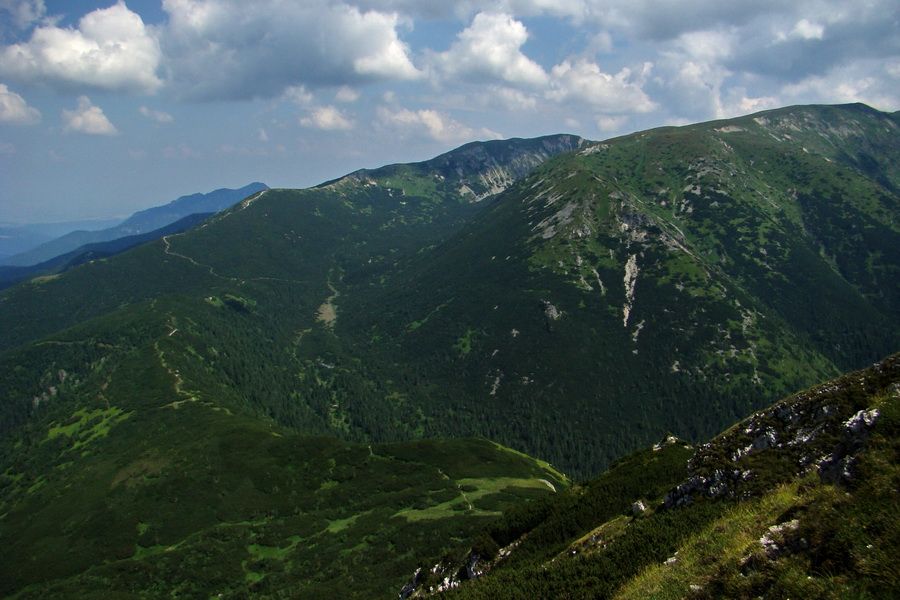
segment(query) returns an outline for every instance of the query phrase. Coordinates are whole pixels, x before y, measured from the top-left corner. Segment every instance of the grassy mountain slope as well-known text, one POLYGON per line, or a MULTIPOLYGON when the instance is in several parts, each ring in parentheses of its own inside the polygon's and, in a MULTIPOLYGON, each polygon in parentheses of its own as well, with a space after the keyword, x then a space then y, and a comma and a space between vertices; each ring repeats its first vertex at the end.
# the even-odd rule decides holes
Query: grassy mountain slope
MULTIPOLYGON (((430 161, 359 172, 308 190, 268 190, 247 199, 183 235, 171 236, 111 258, 9 289, 0 296, 0 344, 9 349, 107 313, 175 293, 194 300, 171 318, 194 326, 197 340, 180 357, 195 389, 238 397, 244 409, 300 431, 364 442, 440 436, 482 436, 546 459, 573 474, 591 474, 669 429, 699 441, 768 401, 892 352, 900 329, 898 274, 900 270, 896 150, 900 133, 895 117, 852 104, 844 107, 793 107, 733 120, 649 131, 592 145, 568 136, 469 145, 430 161), (507 190, 479 203, 473 200, 508 186, 507 190)), ((20 422, 30 411, 24 399, 16 410, 20 422)))
POLYGON ((669 429, 700 440, 767 401, 894 351, 900 328, 897 276, 900 265, 900 199, 891 186, 897 177, 896 152, 900 131, 894 117, 858 106, 841 107, 798 107, 730 121, 656 130, 592 145, 547 161, 444 244, 419 257, 389 285, 364 294, 347 293, 341 303, 349 317, 337 323, 334 335, 361 358, 370 379, 387 370, 400 371, 407 384, 395 391, 423 410, 425 431, 474 431, 587 474, 669 429))
MULTIPOLYGON (((43 404, 40 414, 4 437, 0 459, 0 595, 24 598, 118 594, 122 597, 258 597, 290 586, 293 598, 372 597, 400 585, 420 553, 432 553, 471 532, 503 507, 548 494, 567 483, 562 476, 538 462, 484 440, 432 440, 392 444, 350 444, 331 437, 299 436, 266 420, 248 417, 234 391, 201 386, 203 375, 179 357, 199 342, 190 323, 170 320, 188 299, 158 300, 99 319, 42 344, 58 360, 40 377, 46 393, 27 402, 43 404)), ((6 389, 34 356, 47 354, 32 347, 4 364, 6 389)), ((225 303, 208 310, 240 313, 225 303)))
POLYGON ((391 166, 371 171, 361 171, 311 190, 266 190, 264 202, 256 203, 261 194, 253 195, 187 235, 169 238, 109 261, 94 264, 50 280, 42 279, 9 291, 0 298, 5 318, 0 321, 0 349, 9 349, 119 307, 124 302, 134 302, 175 292, 202 297, 204 290, 237 287, 248 281, 293 282, 316 289, 309 292, 319 298, 328 296, 328 274, 335 269, 367 267, 369 272, 387 264, 390 268, 399 255, 414 253, 441 239, 480 209, 470 190, 476 190, 480 197, 490 185, 499 189, 551 155, 579 146, 585 141, 573 136, 549 136, 532 140, 513 140, 468 145, 425 163, 391 166), (85 294, 91 288, 103 293, 85 294))
POLYGON ((674 438, 621 460, 602 476, 554 497, 509 511, 476 539, 474 550, 461 557, 459 551, 417 575, 413 585, 404 588, 404 597, 424 597, 443 589, 442 598, 695 598, 893 598, 900 583, 894 563, 900 543, 900 522, 897 518, 900 445, 900 355, 894 355, 871 367, 815 387, 756 414, 698 448, 692 457, 674 438), (482 573, 481 578, 466 582, 464 574, 482 573), (663 491, 673 480, 683 482, 663 491))
MULTIPOLYGON (((439 554, 447 538, 466 538, 504 504, 551 492, 541 479, 561 481, 550 467, 473 437, 483 437, 546 459, 573 474, 593 473, 668 429, 701 440, 766 402, 893 351, 899 329, 897 118, 859 106, 790 108, 725 122, 656 130, 594 145, 569 135, 469 145, 427 162, 362 171, 308 190, 263 190, 187 231, 0 292, 0 535, 8 593, 68 596, 79 590, 153 596, 161 594, 259 596, 302 582, 298 594, 371 596, 397 584, 421 556, 439 554), (398 442, 437 437, 458 437, 458 442, 398 442)), ((649 500, 664 493, 683 448, 641 458, 658 475, 619 483, 649 500)), ((667 534, 677 541, 721 508, 716 504, 687 524, 672 515, 667 534)))
MULTIPOLYGON (((335 182, 317 190, 266 190, 182 235, 169 236, 118 255, 11 288, 0 297, 6 352, 1 356, 0 537, 4 542, 0 593, 36 597, 119 593, 125 597, 157 597, 161 594, 259 596, 290 584, 295 597, 369 597, 399 585, 421 551, 431 552, 463 535, 507 505, 551 493, 566 480, 548 466, 484 440, 352 444, 335 440, 334 433, 347 434, 341 390, 331 384, 336 365, 303 357, 297 343, 320 334, 334 319, 332 299, 347 264, 378 270, 436 240, 477 208, 466 189, 477 190, 487 171, 466 170, 465 156, 486 152, 475 144, 443 159, 450 170, 433 180, 449 186, 438 197, 415 195, 425 184, 413 165, 335 182)), ((524 164, 581 143, 576 137, 556 136, 547 139, 488 144, 489 155, 511 160, 509 168, 494 163, 491 176, 515 177, 524 164)), ((397 411, 380 417, 383 441, 414 437, 397 411)))

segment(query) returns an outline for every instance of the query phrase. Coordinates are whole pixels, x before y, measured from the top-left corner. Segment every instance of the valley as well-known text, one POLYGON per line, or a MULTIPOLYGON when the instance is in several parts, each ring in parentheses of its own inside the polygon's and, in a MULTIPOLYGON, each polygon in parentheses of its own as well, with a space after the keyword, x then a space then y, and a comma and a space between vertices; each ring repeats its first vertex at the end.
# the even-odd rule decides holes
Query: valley
MULTIPOLYGON (((185 230, 0 291, 0 453, 0 596, 21 598, 119 593, 123 597, 394 597, 418 568, 446 564, 407 590, 421 594, 458 571, 473 546, 491 554, 529 534, 484 582, 450 592, 450 597, 531 597, 571 593, 571 597, 665 597, 674 571, 693 598, 732 592, 749 597, 733 560, 786 513, 829 511, 840 493, 777 462, 805 444, 737 457, 732 442, 708 441, 750 415, 822 382, 836 381, 842 406, 820 451, 832 452, 841 425, 860 410, 879 409, 872 459, 860 458, 862 488, 892 506, 893 453, 896 371, 865 371, 861 388, 836 377, 874 364, 894 365, 900 332, 900 116, 858 105, 790 107, 724 121, 650 130, 597 143, 569 135, 472 143, 428 161, 363 170, 309 189, 264 189, 185 230), (716 496, 684 511, 659 506, 705 459, 718 467, 758 457, 759 484, 742 504, 716 496), (748 523, 744 538, 714 552, 696 531, 729 531, 735 519, 748 523), (676 550, 701 562, 661 569, 676 550), (646 518, 630 510, 636 500, 645 500, 646 518), (587 569, 621 573, 602 581, 587 569), (639 556, 623 569, 622 552, 639 556)), ((872 543, 894 548, 895 519, 854 492, 848 504, 860 522, 870 515, 885 527, 853 542, 853 553, 872 543)), ((877 598, 892 582, 879 570, 870 593, 877 598)), ((829 582, 829 590, 856 590, 850 577, 829 582)), ((853 559, 883 570, 885 558, 853 559)), ((790 573, 810 569, 802 553, 790 573)), ((816 527, 809 540, 828 537, 816 527)))

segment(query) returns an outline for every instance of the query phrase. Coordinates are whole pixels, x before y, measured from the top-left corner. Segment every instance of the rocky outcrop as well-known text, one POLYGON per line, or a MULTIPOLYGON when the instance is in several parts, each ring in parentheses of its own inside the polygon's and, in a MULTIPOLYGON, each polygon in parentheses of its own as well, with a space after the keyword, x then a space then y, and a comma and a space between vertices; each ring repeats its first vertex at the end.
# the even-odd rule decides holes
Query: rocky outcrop
POLYGON ((398 597, 402 599, 426 597, 459 587, 460 583, 464 581, 478 578, 486 574, 495 563, 503 556, 502 552, 494 561, 486 560, 474 551, 470 551, 461 562, 450 560, 443 561, 436 564, 429 570, 417 569, 412 578, 401 590, 398 597))
POLYGON ((894 355, 868 369, 853 373, 796 395, 752 416, 710 442, 699 447, 689 463, 689 473, 685 481, 667 494, 663 504, 668 508, 677 507, 701 498, 749 498, 788 478, 815 470, 822 479, 830 482, 846 484, 853 481, 853 465, 858 455, 865 450, 867 442, 880 414, 879 409, 868 405, 870 397, 887 394, 900 398, 900 355, 894 355))

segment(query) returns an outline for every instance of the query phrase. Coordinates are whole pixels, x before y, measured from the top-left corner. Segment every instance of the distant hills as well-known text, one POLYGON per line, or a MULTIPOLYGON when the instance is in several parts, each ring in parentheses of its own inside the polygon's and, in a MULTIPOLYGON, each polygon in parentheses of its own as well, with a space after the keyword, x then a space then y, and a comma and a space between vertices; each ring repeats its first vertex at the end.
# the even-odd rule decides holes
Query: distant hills
MULTIPOLYGON (((2 559, 7 593, 67 595, 76 589, 155 595, 165 589, 203 596, 276 595, 289 588, 296 597, 374 597, 376 588, 395 595, 423 559, 506 544, 478 534, 502 509, 567 487, 565 477, 594 478, 621 457, 673 433, 690 444, 703 442, 777 399, 892 355, 900 338, 900 117, 860 105, 791 107, 723 121, 657 129, 596 143, 569 135, 470 144, 425 162, 365 170, 304 190, 264 189, 187 229, 0 291, 0 535, 23 552, 2 559), (390 562, 373 576, 373 556, 390 562), (39 556, 54 569, 37 568, 27 561, 39 556), (405 480, 384 479, 403 465, 405 480)), ((686 480, 682 466, 691 452, 680 443, 629 459, 619 501, 638 488, 648 507, 686 480)), ((646 566, 731 509, 717 507, 684 518, 661 510, 665 547, 646 554, 646 566)), ((888 392, 849 393, 840 413, 878 405, 888 392)), ((611 522, 602 535, 628 529, 610 513, 592 527, 611 522)), ((558 530, 588 536, 587 522, 558 530)), ((574 539, 555 540, 562 553, 574 539)), ((787 473, 773 466, 772 481, 787 473)))
POLYGON ((143 243, 169 235, 180 233, 201 222, 214 213, 201 213, 190 215, 159 229, 140 234, 121 237, 109 241, 86 244, 74 250, 35 265, 24 267, 0 266, 0 290, 18 283, 38 277, 52 276, 89 261, 107 258, 143 243))
POLYGON ((255 182, 238 189, 222 188, 206 194, 197 193, 181 197, 163 206, 155 207, 137 212, 115 226, 97 230, 77 230, 45 242, 29 250, 5 258, 0 264, 7 266, 27 267, 50 261, 85 246, 109 241, 125 237, 143 234, 162 228, 194 214, 217 212, 254 193, 267 188, 265 184, 255 182))
POLYGON ((26 251, 46 242, 76 230, 97 230, 112 227, 122 222, 121 218, 97 219, 52 223, 26 224, 0 223, 0 264, 8 257, 26 251))

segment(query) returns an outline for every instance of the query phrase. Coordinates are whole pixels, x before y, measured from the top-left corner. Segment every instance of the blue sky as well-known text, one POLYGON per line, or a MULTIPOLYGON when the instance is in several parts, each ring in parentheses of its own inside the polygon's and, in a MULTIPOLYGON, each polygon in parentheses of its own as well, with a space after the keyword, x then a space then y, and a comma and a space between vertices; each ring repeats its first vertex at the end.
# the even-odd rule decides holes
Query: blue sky
POLYGON ((345 0, 105 0, 0 0, 0 222, 43 222, 127 214, 191 193, 261 181, 273 187, 307 187, 363 167, 426 159, 469 141, 567 132, 601 140, 645 128, 728 117, 791 104, 864 102, 884 111, 900 110, 900 4, 895 0, 735 0, 345 0))

